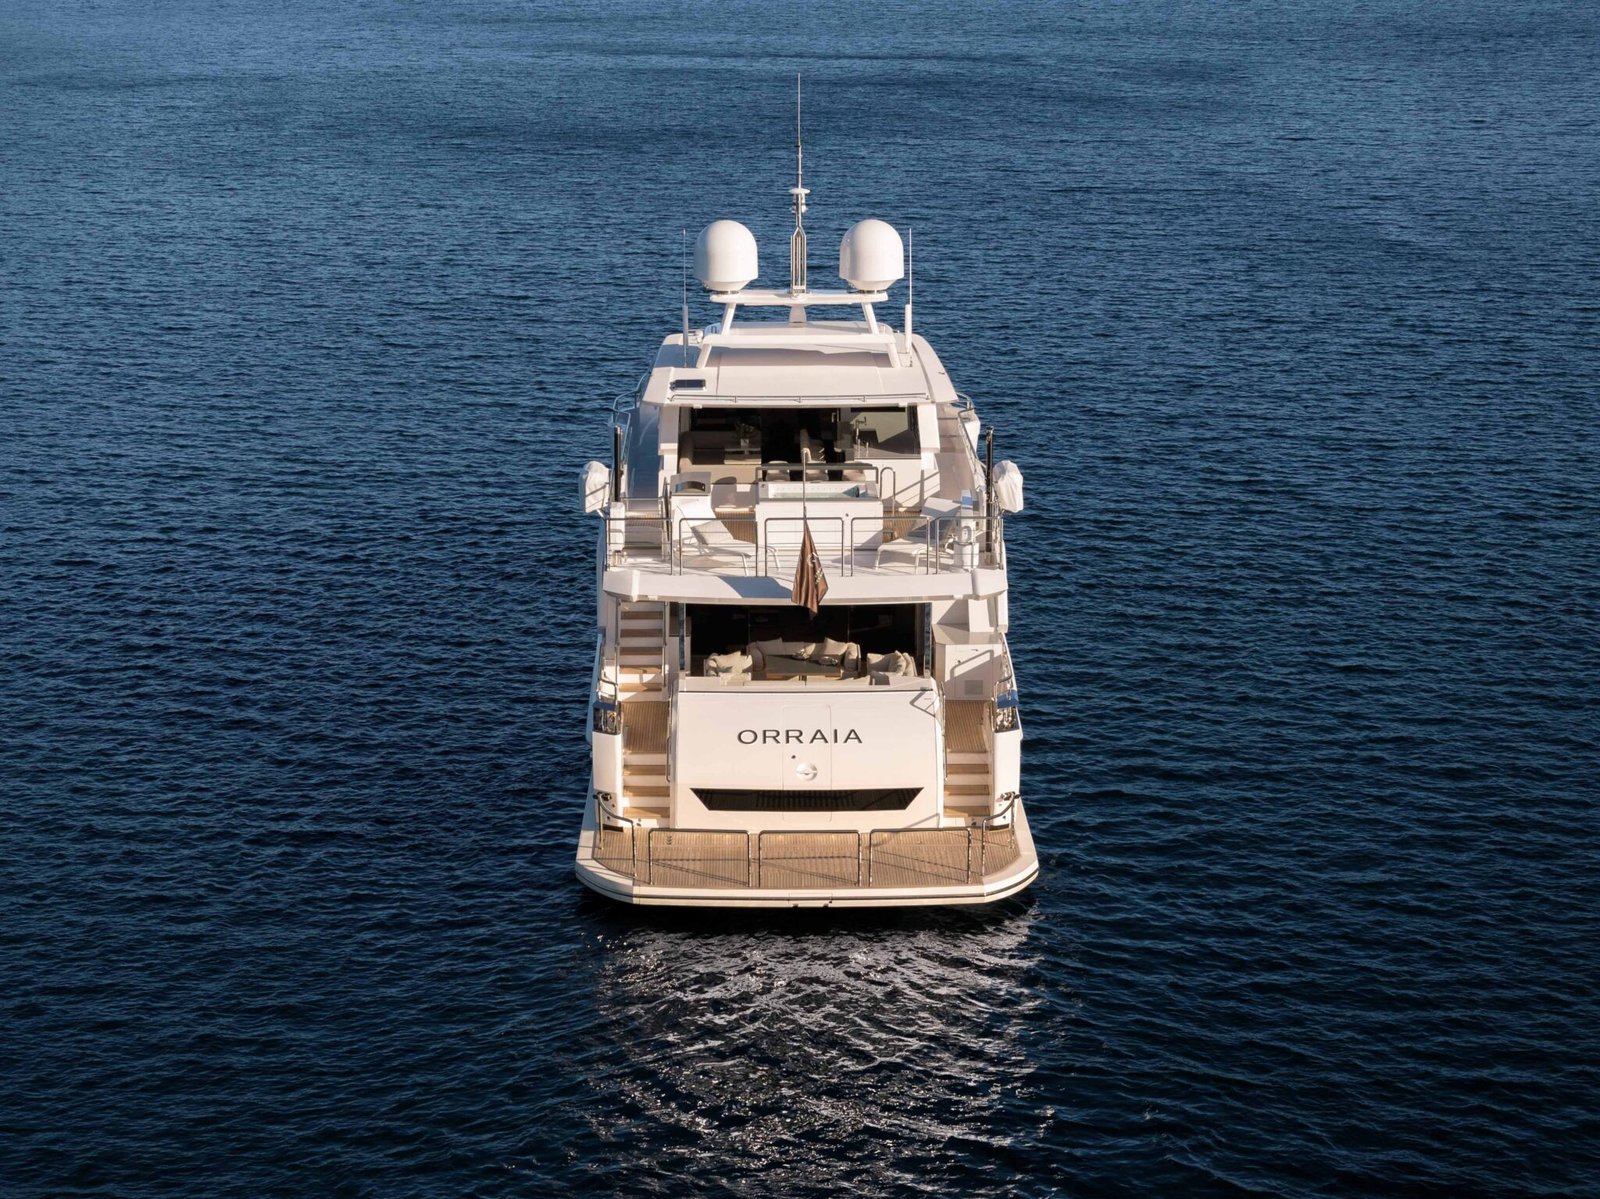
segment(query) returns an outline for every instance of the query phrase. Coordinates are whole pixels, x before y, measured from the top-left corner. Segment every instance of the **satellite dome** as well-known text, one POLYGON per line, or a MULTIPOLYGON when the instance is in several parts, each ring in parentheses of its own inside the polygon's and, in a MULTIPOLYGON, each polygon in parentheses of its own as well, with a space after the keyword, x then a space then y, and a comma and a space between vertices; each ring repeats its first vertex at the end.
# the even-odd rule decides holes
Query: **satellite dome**
POLYGON ((896 230, 886 222, 876 219, 866 219, 855 224, 846 233, 841 243, 839 273, 852 289, 859 291, 882 291, 904 276, 904 253, 902 241, 896 230))
POLYGON ((709 224, 699 235, 695 249, 695 271, 704 287, 714 292, 737 292, 759 276, 757 244, 751 230, 737 221, 722 219, 709 224))

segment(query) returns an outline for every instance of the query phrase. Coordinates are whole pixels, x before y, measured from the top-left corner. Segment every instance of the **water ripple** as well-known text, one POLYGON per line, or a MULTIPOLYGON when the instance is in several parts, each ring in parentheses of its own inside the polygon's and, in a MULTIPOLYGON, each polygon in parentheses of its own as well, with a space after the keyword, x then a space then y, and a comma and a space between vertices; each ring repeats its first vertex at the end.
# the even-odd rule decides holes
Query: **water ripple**
POLYGON ((1595 1195, 1596 1155, 1600 609, 1593 93, 1600 29, 1585 6, 1284 3, 1270 10, 923 6, 914 13, 725 4, 712 22, 612 3, 595 15, 468 1, 411 11, 207 2, 204 11, 23 2, 0 17, 0 413, 6 426, 0 478, 0 1012, 0 1190, 8 1195, 1151 1195, 1595 1195), (805 70, 816 239, 874 212, 917 230, 922 326, 1028 475, 1030 511, 1009 523, 1030 812, 1045 868, 1028 895, 991 911, 792 918, 626 912, 579 892, 569 868, 586 764, 580 728, 592 609, 591 529, 572 508, 575 464, 610 452, 602 402, 628 387, 677 312, 679 229, 733 214, 782 245, 788 77, 805 70))

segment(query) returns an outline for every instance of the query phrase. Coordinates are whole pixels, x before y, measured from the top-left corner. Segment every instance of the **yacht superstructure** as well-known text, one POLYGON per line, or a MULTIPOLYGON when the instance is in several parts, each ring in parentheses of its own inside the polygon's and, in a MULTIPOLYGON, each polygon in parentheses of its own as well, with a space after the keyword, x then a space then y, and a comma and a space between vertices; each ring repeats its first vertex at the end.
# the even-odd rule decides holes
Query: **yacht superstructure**
POLYGON ((904 275, 902 239, 883 221, 858 222, 841 242, 842 290, 811 291, 806 283, 803 188, 797 173, 790 287, 759 291, 755 239, 742 224, 718 220, 700 234, 694 265, 723 318, 700 330, 667 335, 636 391, 614 402, 614 462, 584 468, 584 505, 598 517, 596 646, 588 726, 594 766, 575 864, 582 883, 612 898, 640 904, 719 906, 881 906, 984 903, 1020 891, 1039 868, 1020 795, 1021 722, 1009 647, 1004 514, 1021 509, 1021 475, 1010 462, 993 463, 992 440, 924 337, 914 334, 909 301, 901 330, 879 321, 875 310, 904 275))

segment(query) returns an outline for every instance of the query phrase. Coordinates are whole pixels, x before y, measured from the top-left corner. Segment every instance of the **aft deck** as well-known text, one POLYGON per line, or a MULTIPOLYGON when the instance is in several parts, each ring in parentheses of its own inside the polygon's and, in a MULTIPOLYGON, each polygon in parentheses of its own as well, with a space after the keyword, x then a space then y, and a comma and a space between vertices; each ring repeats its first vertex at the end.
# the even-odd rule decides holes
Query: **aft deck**
POLYGON ((883 906, 929 902, 986 902, 1021 889, 1037 872, 1037 861, 1019 809, 1018 820, 1001 827, 872 830, 867 832, 766 830, 758 832, 630 827, 590 827, 579 863, 580 878, 593 889, 638 903, 704 903, 725 906, 883 906), (585 869, 585 855, 597 869, 585 869))

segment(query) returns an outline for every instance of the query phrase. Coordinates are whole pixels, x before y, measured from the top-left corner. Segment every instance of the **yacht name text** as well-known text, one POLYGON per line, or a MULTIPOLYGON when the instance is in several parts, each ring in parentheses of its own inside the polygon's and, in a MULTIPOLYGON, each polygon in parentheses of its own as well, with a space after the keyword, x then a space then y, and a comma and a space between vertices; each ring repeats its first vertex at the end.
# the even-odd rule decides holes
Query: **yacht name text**
POLYGON ((812 744, 816 743, 835 744, 862 743, 863 739, 856 729, 841 730, 837 729, 829 730, 817 729, 809 731, 801 729, 743 729, 736 734, 741 745, 768 744, 812 744))

